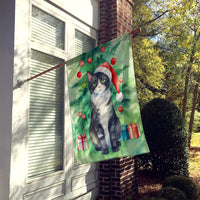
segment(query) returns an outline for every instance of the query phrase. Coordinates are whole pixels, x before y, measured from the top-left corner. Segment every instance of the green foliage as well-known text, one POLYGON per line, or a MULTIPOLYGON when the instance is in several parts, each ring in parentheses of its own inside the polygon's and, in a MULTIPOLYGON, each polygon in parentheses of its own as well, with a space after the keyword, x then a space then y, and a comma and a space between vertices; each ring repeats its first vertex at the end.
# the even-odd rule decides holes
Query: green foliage
MULTIPOLYGON (((194 119, 193 128, 193 132, 199 132, 200 130, 200 113, 197 109, 195 112, 194 119)), ((186 120, 189 124, 190 117, 191 115, 191 111, 190 111, 186 113, 186 120)))
MULTIPOLYGON (((134 59, 136 70, 136 77, 139 101, 141 106, 142 106, 151 99, 157 97, 161 97, 173 102, 180 108, 187 108, 188 111, 191 110, 194 93, 194 87, 200 68, 199 62, 200 60, 200 18, 199 1, 195 0, 173 0, 169 1, 159 0, 136 0, 134 5, 133 12, 133 28, 141 27, 141 32, 133 41, 133 47, 135 48, 134 59), (165 69, 159 74, 156 69, 149 76, 148 72, 152 64, 148 65, 152 60, 150 52, 149 54, 149 49, 157 49, 159 54, 155 53, 155 57, 159 56, 162 61, 162 68, 164 64, 165 69), (148 47, 149 38, 154 38, 154 41, 158 41, 155 48, 155 44, 150 44, 151 48, 148 47), (156 88, 154 84, 157 80, 156 76, 160 77, 159 75, 165 76, 161 77, 162 81, 158 81, 156 88), (188 69, 192 70, 187 74, 188 69), (184 93, 184 89, 189 92, 184 93)), ((198 109, 200 109, 200 104, 198 104, 198 109)))
POLYGON ((196 185, 190 178, 182 176, 171 176, 166 178, 165 178, 163 182, 163 187, 172 187, 177 188, 183 191, 185 194, 188 200, 196 200, 197 198, 197 187, 196 185))
MULTIPOLYGON (((156 97, 165 97, 162 93, 162 89, 164 77, 164 70, 165 72, 164 64, 160 55, 160 50, 156 46, 156 42, 148 38, 157 35, 160 30, 160 25, 157 20, 147 25, 147 21, 154 19, 154 14, 159 12, 154 13, 151 8, 149 4, 150 1, 145 0, 135 1, 133 9, 133 22, 134 28, 138 27, 142 27, 142 32, 138 34, 146 37, 135 37, 133 40, 133 52, 134 64, 136 80, 138 100, 139 100, 140 106, 142 106, 150 100, 156 97)), ((159 0, 159 4, 161 1, 159 0)))
POLYGON ((170 11, 168 15, 164 21, 166 27, 162 34, 163 50, 164 59, 167 60, 167 69, 173 71, 174 68, 180 71, 182 79, 177 79, 171 85, 167 78, 166 80, 168 99, 172 98, 174 102, 178 100, 183 108, 183 115, 185 118, 185 108, 191 109, 192 100, 194 95, 194 87, 200 67, 199 65, 200 55, 199 51, 200 45, 200 18, 199 5, 198 1, 194 0, 178 0, 172 0, 168 6, 168 8, 170 11), (177 95, 174 95, 170 92, 174 90, 174 94, 175 94, 175 88, 177 88, 177 95), (186 92, 181 94, 180 88, 184 88, 186 92), (184 94, 184 100, 182 103, 181 99, 183 99, 184 94), (178 84, 178 87, 175 86, 178 84))
POLYGON ((166 198, 168 200, 187 200, 186 196, 183 191, 177 188, 169 187, 164 187, 160 190, 159 194, 160 192, 160 197, 166 198))
POLYGON ((155 43, 149 39, 145 38, 136 38, 134 39, 133 52, 134 64, 136 81, 138 98, 141 106, 142 106, 150 100, 154 98, 155 97, 164 97, 164 95, 160 93, 162 88, 164 77, 164 70, 165 72, 164 64, 159 56, 159 52, 160 51, 155 48, 155 43))
POLYGON ((152 166, 148 169, 152 170, 153 175, 161 177, 165 177, 171 175, 188 175, 188 146, 187 148, 188 140, 188 134, 183 120, 180 112, 176 105, 164 99, 159 98, 155 98, 144 106, 141 112, 144 130, 146 137, 150 150, 150 156, 147 156, 146 161, 152 162, 152 166))
POLYGON ((156 36, 162 32, 163 28, 162 17, 157 17, 165 13, 168 2, 167 2, 163 0, 136 0, 138 1, 134 1, 133 14, 133 28, 137 27, 141 27, 142 28, 142 32, 138 35, 149 37, 153 37, 156 36))

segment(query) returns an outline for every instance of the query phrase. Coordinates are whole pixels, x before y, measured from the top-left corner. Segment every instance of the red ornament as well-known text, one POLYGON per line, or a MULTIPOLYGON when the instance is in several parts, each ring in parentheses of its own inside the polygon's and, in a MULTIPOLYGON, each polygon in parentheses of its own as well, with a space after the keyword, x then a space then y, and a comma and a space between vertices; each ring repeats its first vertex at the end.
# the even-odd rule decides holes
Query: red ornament
POLYGON ((122 77, 120 77, 119 82, 122 83, 123 81, 122 77))
POLYGON ((80 78, 81 78, 82 74, 80 71, 77 73, 77 77, 80 78))
POLYGON ((83 67, 84 63, 83 61, 80 61, 80 66, 83 67))
POLYGON ((80 112, 79 111, 78 116, 81 117, 82 113, 80 112))
POLYGON ((89 64, 92 63, 92 58, 90 57, 89 56, 88 61, 89 64))
POLYGON ((119 106, 118 111, 121 112, 123 111, 123 107, 121 106, 119 106))
POLYGON ((86 115, 84 113, 82 116, 82 119, 85 119, 86 117, 86 115))
POLYGON ((102 54, 105 50, 105 47, 103 46, 101 46, 100 50, 102 54))
POLYGON ((116 61, 116 58, 112 58, 111 60, 111 64, 114 65, 115 65, 116 61))

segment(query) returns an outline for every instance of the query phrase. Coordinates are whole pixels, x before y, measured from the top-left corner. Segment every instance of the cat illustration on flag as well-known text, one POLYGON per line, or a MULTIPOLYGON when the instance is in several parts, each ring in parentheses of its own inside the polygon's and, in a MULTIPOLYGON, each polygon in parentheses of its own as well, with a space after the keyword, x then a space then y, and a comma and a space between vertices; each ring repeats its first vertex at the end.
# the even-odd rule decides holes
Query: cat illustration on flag
POLYGON ((90 138, 93 144, 97 151, 102 151, 102 154, 109 154, 109 148, 112 148, 112 151, 115 152, 119 151, 119 146, 121 146, 121 142, 119 141, 121 134, 121 125, 119 119, 116 114, 113 105, 111 92, 109 87, 111 81, 115 87, 117 92, 116 96, 116 100, 120 103, 123 99, 123 94, 119 90, 119 86, 117 74, 108 62, 104 62, 95 70, 94 74, 88 71, 87 75, 89 83, 89 89, 91 96, 91 103, 92 107, 91 118, 90 124, 89 131, 90 138))

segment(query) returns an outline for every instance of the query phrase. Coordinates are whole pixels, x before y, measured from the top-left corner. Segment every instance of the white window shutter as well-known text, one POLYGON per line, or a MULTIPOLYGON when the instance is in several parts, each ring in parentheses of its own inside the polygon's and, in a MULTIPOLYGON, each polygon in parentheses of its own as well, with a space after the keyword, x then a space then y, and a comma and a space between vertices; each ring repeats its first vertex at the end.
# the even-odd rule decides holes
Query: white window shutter
POLYGON ((31 38, 44 43, 48 45, 56 47, 62 49, 64 49, 64 22, 63 22, 34 6, 32 8, 32 12, 31 31, 31 38))
MULTIPOLYGON (((64 67, 59 68, 51 71, 37 78, 30 81, 29 125, 28 136, 28 169, 27 174, 28 178, 36 177, 48 174, 63 169, 63 127, 64 122, 63 118, 64 108, 64 67)), ((34 6, 32 8, 31 37, 31 39, 42 44, 51 50, 51 46, 64 49, 64 23, 58 19, 54 17, 34 6)), ((33 49, 31 50, 30 73, 31 77, 63 62, 63 60, 51 55, 46 54, 33 49)))
POLYGON ((96 47, 96 40, 83 33, 78 30, 75 30, 75 54, 76 56, 81 54, 87 51, 91 50, 91 49, 96 47))
MULTIPOLYGON (((30 98, 29 121, 28 150, 28 177, 32 177, 39 176, 56 171, 62 170, 63 166, 63 98, 63 67, 61 67, 37 78, 32 80, 30 83, 30 98)), ((46 54, 33 50, 32 49, 31 56, 31 77, 54 66, 59 63, 64 62, 62 60, 46 54)))

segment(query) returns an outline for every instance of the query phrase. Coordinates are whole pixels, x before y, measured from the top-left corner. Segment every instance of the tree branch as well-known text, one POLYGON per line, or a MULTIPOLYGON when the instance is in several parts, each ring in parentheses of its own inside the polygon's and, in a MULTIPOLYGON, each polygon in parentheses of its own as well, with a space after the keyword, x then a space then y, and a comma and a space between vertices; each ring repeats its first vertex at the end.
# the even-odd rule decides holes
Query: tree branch
POLYGON ((161 88, 162 89, 158 89, 150 85, 138 76, 135 77, 138 78, 141 83, 145 86, 145 88, 149 90, 155 94, 157 92, 158 92, 162 94, 166 92, 166 90, 161 88))
POLYGON ((162 13, 162 14, 151 20, 150 20, 139 27, 141 27, 145 26, 155 21, 164 15, 168 12, 170 11, 168 10, 167 10, 162 13))

